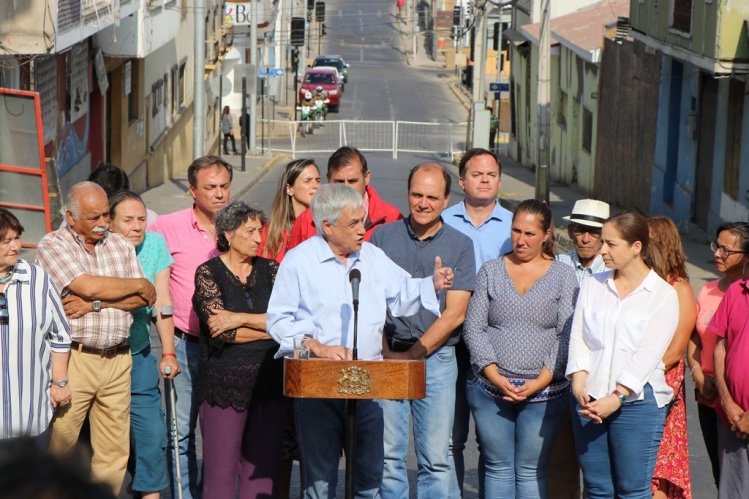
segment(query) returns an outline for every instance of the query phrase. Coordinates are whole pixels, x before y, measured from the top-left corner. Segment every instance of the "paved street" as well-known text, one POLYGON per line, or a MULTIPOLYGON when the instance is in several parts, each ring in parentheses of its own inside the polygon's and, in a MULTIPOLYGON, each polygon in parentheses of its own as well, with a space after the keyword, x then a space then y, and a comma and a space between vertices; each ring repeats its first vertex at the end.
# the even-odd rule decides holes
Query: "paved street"
MULTIPOLYGON (((449 71, 436 68, 422 56, 409 58, 409 66, 400 48, 400 41, 411 42, 401 36, 402 24, 392 21, 390 1, 350 2, 328 0, 328 33, 336 35, 323 38, 323 53, 341 54, 350 65, 349 79, 338 114, 329 114, 329 120, 394 120, 436 122, 462 122, 467 118, 466 109, 449 89, 446 82, 452 75, 449 71)), ((424 161, 450 162, 444 154, 414 153, 398 153, 398 159, 393 159, 392 153, 366 153, 372 174, 372 183, 385 200, 406 211, 406 176, 411 167, 424 161)), ((283 164, 291 158, 266 151, 266 157, 248 158, 247 173, 236 173, 234 194, 269 210, 283 164)), ((688 395, 689 441, 694 498, 708 498, 716 496, 692 398, 688 395)), ((505 157, 501 197, 507 206, 533 196, 533 173, 505 157)), ((708 280, 714 278, 711 255, 701 240, 685 237, 684 242, 690 259, 689 270, 695 292, 708 280)), ((177 181, 146 194, 147 201, 167 207, 186 206, 190 201, 184 194, 184 185, 177 181)), ((556 223, 562 225, 562 217, 569 212, 580 194, 569 187, 553 186, 551 206, 556 223)), ((465 490, 465 498, 476 498, 478 482, 476 467, 479 452, 472 435, 466 450, 467 472, 465 490)), ((324 177, 328 153, 297 154, 297 157, 314 157, 324 177)), ((451 167, 454 180, 451 203, 461 200, 461 193, 457 183, 457 168, 451 167)), ((411 451, 408 466, 412 486, 415 482, 416 463, 411 451)), ((298 469, 295 465, 291 494, 295 496, 299 493, 298 469)), ((344 461, 341 459, 338 496, 343 497, 344 461)), ((325 135, 316 132, 305 144, 322 144, 325 135)), ((239 158, 231 155, 228 160, 238 166, 239 158)), ((288 114, 288 109, 279 108, 277 115, 288 114)), ((693 389, 688 378, 687 393, 691 394, 693 389)))

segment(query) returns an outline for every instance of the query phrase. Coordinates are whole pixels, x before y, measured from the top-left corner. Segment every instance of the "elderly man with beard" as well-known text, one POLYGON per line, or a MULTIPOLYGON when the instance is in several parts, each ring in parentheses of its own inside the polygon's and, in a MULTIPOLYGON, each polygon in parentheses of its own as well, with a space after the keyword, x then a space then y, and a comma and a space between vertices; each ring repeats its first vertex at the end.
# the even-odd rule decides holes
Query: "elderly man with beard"
POLYGON ((61 293, 64 309, 70 323, 72 340, 67 380, 57 380, 71 385, 71 403, 58 410, 51 424, 50 447, 55 453, 66 453, 76 444, 83 421, 88 417, 91 427, 92 460, 91 464, 93 479, 110 484, 115 494, 119 493, 124 477, 129 454, 130 382, 131 358, 127 340, 132 319, 131 311, 155 303, 155 289, 143 275, 132 244, 123 236, 109 232, 109 205, 105 191, 94 182, 81 182, 73 186, 68 194, 65 215, 68 226, 44 236, 38 246, 37 263, 46 270, 61 293))

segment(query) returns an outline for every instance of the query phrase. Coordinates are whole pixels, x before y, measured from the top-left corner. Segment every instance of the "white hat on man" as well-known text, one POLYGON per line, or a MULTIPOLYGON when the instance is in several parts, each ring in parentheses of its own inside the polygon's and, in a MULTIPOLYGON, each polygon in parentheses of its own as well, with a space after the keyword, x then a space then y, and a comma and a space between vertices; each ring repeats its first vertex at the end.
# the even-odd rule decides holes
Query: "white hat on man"
POLYGON ((582 199, 575 202, 571 215, 562 218, 573 223, 593 227, 600 228, 610 215, 610 208, 608 203, 602 201, 591 199, 582 199))

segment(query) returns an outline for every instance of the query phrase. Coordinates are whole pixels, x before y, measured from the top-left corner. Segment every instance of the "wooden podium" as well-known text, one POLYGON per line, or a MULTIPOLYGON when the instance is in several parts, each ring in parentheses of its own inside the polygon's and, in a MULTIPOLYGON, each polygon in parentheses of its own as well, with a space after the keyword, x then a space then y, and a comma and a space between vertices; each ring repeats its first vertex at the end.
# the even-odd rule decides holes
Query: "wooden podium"
POLYGON ((426 369, 424 360, 389 360, 373 361, 355 360, 343 361, 317 358, 297 359, 286 357, 284 361, 284 394, 289 397, 308 398, 345 399, 346 471, 345 495, 347 499, 353 499, 355 494, 354 485, 355 463, 356 407, 358 399, 423 399, 426 394, 426 369))
POLYGON ((284 394, 289 397, 300 398, 369 399, 422 399, 426 396, 425 377, 425 361, 418 360, 344 361, 314 358, 300 360, 287 357, 284 360, 284 394))

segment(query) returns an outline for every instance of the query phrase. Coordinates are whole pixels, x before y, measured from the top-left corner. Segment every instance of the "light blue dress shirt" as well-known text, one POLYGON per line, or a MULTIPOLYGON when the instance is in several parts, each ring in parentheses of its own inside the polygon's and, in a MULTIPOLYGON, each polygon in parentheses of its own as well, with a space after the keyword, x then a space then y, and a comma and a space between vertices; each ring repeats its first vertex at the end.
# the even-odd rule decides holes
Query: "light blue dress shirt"
POLYGON ((556 255, 556 259, 561 262, 572 267, 575 271, 579 286, 582 286, 583 281, 588 277, 596 273, 608 271, 609 270, 606 266, 600 254, 596 256, 590 266, 586 267, 582 266, 578 257, 575 251, 556 255))
POLYGON ((345 265, 334 254, 322 236, 316 235, 288 252, 278 270, 267 311, 267 331, 280 346, 276 358, 290 354, 293 350, 293 337, 308 333, 324 345, 353 347, 353 313, 351 285, 348 276, 352 268, 360 269, 361 277, 358 328, 358 359, 381 359, 382 335, 388 310, 393 316, 408 316, 416 314, 422 306, 439 317, 439 304, 431 277, 415 279, 389 259, 383 251, 367 242, 363 243, 361 250, 350 254, 345 265))
POLYGON ((512 247, 510 235, 512 222, 512 212, 504 208, 497 202, 491 215, 477 228, 473 223, 466 212, 465 201, 460 202, 444 210, 442 216, 446 223, 469 237, 473 242, 476 268, 477 272, 484 263, 511 251, 512 247))

